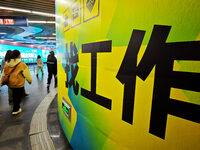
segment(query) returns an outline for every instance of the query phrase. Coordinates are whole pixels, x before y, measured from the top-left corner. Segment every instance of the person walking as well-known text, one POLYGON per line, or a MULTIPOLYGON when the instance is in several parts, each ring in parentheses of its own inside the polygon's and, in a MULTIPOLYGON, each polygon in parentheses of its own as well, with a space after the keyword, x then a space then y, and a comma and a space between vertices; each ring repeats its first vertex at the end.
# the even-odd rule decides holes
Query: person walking
MULTIPOLYGON (((1 69, 1 74, 2 74, 5 64, 10 62, 11 57, 12 53, 11 49, 10 51, 9 49, 6 53, 5 57, 4 58, 3 60, 2 58, 1 69)), ((8 98, 9 104, 12 104, 13 102, 12 95, 12 91, 8 86, 8 98)))
POLYGON ((8 62, 8 58, 10 62, 10 57, 12 53, 11 49, 10 51, 9 49, 6 53, 5 57, 4 58, 3 60, 2 58, 1 69, 1 74, 3 71, 3 69, 6 63, 7 60, 8 62))
POLYGON ((52 77, 52 75, 54 75, 55 83, 54 87, 57 87, 57 60, 53 51, 52 52, 51 50, 50 55, 48 55, 47 60, 48 77, 47 82, 47 91, 49 91, 51 81, 52 77))
POLYGON ((39 70, 41 69, 42 74, 43 76, 43 65, 44 65, 40 55, 38 55, 37 60, 37 75, 36 75, 38 79, 39 70))
MULTIPOLYGON (((15 115, 16 115, 23 111, 22 110, 20 106, 22 96, 23 96, 25 80, 26 79, 30 85, 32 82, 32 78, 30 74, 30 72, 26 64, 20 60, 21 56, 19 51, 18 50, 14 50, 12 53, 10 62, 6 63, 6 64, 3 71, 2 76, 5 76, 5 74, 9 74, 10 75, 9 78, 8 87, 10 87, 12 91, 13 102, 14 102, 12 114, 15 115)), ((0 83, 1 85, 1 81, 0 83)))

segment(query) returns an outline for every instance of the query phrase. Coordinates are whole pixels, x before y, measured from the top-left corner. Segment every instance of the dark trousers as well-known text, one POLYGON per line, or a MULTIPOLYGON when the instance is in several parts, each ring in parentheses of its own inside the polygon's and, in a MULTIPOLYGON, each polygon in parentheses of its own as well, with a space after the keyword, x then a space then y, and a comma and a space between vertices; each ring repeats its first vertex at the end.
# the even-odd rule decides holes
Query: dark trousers
POLYGON ((24 88, 24 87, 20 88, 11 88, 12 92, 13 100, 13 105, 14 103, 13 108, 13 112, 15 112, 19 110, 22 96, 23 96, 24 88))
POLYGON ((49 72, 48 75, 47 84, 50 85, 52 77, 52 75, 54 75, 55 83, 56 86, 57 84, 57 74, 52 72, 49 72))
POLYGON ((8 87, 8 97, 9 103, 13 102, 13 99, 12 92, 11 88, 8 87))

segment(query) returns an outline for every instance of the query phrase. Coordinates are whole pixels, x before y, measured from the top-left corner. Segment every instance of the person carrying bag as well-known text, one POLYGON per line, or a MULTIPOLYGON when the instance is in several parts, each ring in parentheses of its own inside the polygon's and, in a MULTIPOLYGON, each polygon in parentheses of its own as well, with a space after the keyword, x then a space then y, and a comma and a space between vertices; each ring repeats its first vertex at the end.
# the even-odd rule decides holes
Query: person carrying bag
MULTIPOLYGON (((20 106, 22 95, 23 97, 24 89, 25 79, 27 80, 30 85, 32 82, 32 78, 30 74, 30 72, 26 64, 20 60, 21 56, 19 51, 18 50, 14 50, 12 53, 11 59, 9 63, 6 63, 6 64, 3 71, 2 76, 2 78, 6 74, 8 75, 9 73, 8 87, 11 88, 12 92, 13 102, 14 102, 12 114, 15 115, 16 115, 23 111, 22 110, 20 106)), ((0 80, 0 85, 2 85, 2 80, 0 80)))
POLYGON ((6 74, 4 73, 2 76, 1 82, 1 86, 7 85, 8 87, 9 79, 10 75, 20 63, 16 65, 11 71, 6 74))

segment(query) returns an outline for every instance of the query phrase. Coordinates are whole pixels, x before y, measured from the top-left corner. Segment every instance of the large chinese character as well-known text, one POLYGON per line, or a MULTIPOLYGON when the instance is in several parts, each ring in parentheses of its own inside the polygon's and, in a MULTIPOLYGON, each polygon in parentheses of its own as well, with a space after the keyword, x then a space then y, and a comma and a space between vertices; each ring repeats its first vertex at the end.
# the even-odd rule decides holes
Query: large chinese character
POLYGON ((67 63, 66 64, 65 71, 67 75, 66 87, 71 87, 73 84, 73 89, 76 96, 78 94, 79 86, 78 81, 77 83, 77 80, 75 84, 75 79, 79 68, 77 64, 79 60, 78 59, 78 53, 76 45, 71 42, 70 45, 70 54, 69 56, 68 49, 68 44, 66 44, 66 59, 67 63), (71 76, 69 74, 70 70, 71 72, 71 76), (70 79, 69 81, 69 77, 72 77, 70 79))
POLYGON ((123 120, 131 124, 132 124, 133 120, 133 113, 134 101, 135 91, 136 77, 137 59, 137 55, 139 51, 143 38, 145 33, 144 31, 134 30, 131 37, 127 50, 120 68, 116 77, 123 85, 124 83, 124 96, 123 105, 122 120, 123 120))
MULTIPOLYGON (((171 28, 170 26, 163 26, 155 25, 149 42, 144 55, 140 62, 138 66, 133 68, 130 66, 121 65, 120 70, 126 67, 128 74, 131 70, 134 72, 132 76, 138 75, 142 80, 146 79, 150 73, 155 64, 155 75, 153 96, 150 126, 149 132, 155 135, 164 139, 165 135, 167 116, 169 114, 189 120, 195 122, 200 123, 200 106, 195 104, 180 101, 176 100, 170 99, 170 88, 176 88, 189 90, 196 91, 200 92, 200 74, 198 73, 181 72, 173 71, 173 66, 174 60, 200 60, 200 41, 184 42, 165 43, 171 28)), ((133 61, 129 55, 125 55, 123 62, 127 62, 129 64, 133 61)), ((128 54, 136 56, 135 55, 138 49, 132 48, 130 53, 128 54)), ((128 119, 123 121, 131 120, 132 116, 125 112, 128 119)), ((131 98, 128 98, 128 102, 123 104, 126 105, 131 102, 131 98)), ((121 72, 119 70, 117 78, 122 82, 119 76, 121 72)), ((128 92, 132 92, 125 89, 124 94, 128 92)), ((123 109, 126 109, 126 107, 123 106, 123 109)), ((126 81, 125 84, 129 84, 126 81)), ((131 103, 134 103, 133 99, 131 103)), ((133 106, 132 109, 133 112, 133 106)))
POLYGON ((111 109, 111 100, 100 95, 96 94, 96 83, 97 61, 97 53, 101 52, 105 53, 106 52, 111 52, 111 45, 112 47, 111 41, 103 41, 105 42, 100 42, 85 44, 82 45, 82 53, 91 53, 91 91, 89 91, 85 89, 81 88, 81 95, 100 105, 108 109, 111 109))

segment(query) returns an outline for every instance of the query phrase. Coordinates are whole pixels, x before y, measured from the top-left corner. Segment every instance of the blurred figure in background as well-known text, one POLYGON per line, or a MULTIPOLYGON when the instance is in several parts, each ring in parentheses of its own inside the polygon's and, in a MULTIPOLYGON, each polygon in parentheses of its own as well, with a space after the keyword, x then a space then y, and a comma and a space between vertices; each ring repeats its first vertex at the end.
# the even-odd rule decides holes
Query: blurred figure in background
MULTIPOLYGON (((9 50, 6 52, 6 54, 3 60, 2 59, 1 68, 1 75, 3 72, 3 70, 6 63, 9 63, 11 58, 12 52, 13 51, 9 50)), ((9 104, 12 104, 13 102, 12 95, 12 91, 8 86, 8 98, 9 104)))
POLYGON ((7 61, 8 63, 10 61, 10 57, 12 53, 11 49, 10 51, 9 49, 6 53, 5 57, 4 58, 3 60, 2 58, 1 69, 1 74, 3 71, 3 69, 7 61))
MULTIPOLYGON (((5 74, 9 74, 10 75, 8 85, 8 87, 10 87, 12 91, 13 102, 14 102, 12 114, 15 115, 16 115, 21 112, 22 112, 22 110, 20 106, 22 96, 23 96, 24 91, 25 77, 29 84, 31 84, 32 80, 29 69, 28 68, 26 64, 20 60, 21 56, 19 51, 18 50, 14 50, 12 53, 11 57, 10 62, 6 63, 6 64, 3 71, 2 76, 5 76, 5 74)), ((0 83, 1 85, 1 81, 0 83)))
POLYGON ((43 76, 43 65, 44 65, 40 55, 38 55, 37 60, 37 75, 36 75, 38 79, 39 70, 41 69, 42 74, 43 76))
POLYGON ((49 91, 51 81, 52 77, 52 75, 54 75, 55 83, 54 87, 57 87, 57 60, 53 51, 52 52, 51 50, 50 55, 48 55, 47 60, 48 75, 47 84, 47 91, 49 91))

